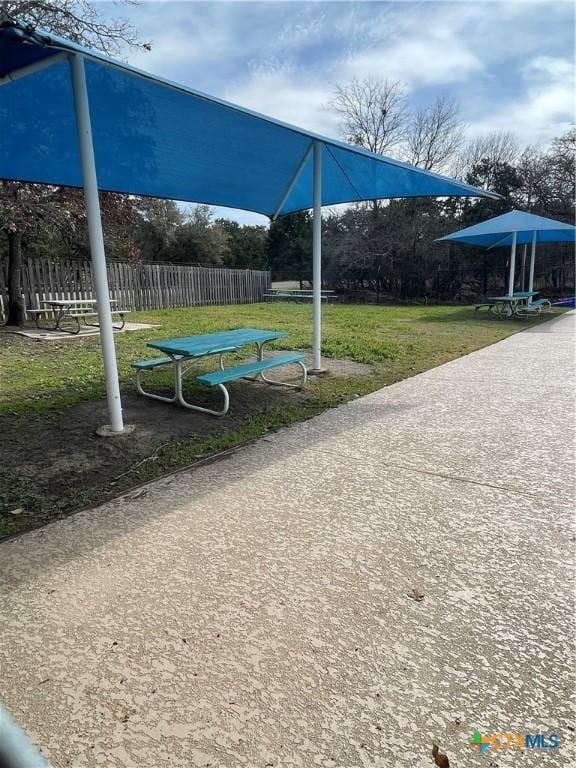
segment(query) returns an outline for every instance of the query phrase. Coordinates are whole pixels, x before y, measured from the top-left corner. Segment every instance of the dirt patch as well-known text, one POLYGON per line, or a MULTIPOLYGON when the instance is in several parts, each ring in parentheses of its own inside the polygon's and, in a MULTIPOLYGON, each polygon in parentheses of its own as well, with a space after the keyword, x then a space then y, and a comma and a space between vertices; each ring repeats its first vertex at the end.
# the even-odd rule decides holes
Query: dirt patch
MULTIPOLYGON (((372 366, 347 359, 329 359, 323 358, 322 363, 323 367, 328 375, 341 377, 352 376, 360 376, 369 375, 372 371, 372 366)), ((312 368, 312 355, 305 355, 305 364, 309 370, 312 368)), ((284 351, 270 351, 266 356, 271 356, 284 354, 284 351)))
MULTIPOLYGON (((100 328, 81 326, 78 333, 70 333, 52 330, 44 330, 35 326, 21 328, 15 328, 5 331, 0 329, 0 334, 4 334, 8 333, 29 339, 39 341, 71 341, 88 337, 99 337, 100 333, 100 328)), ((126 322, 123 328, 114 328, 114 333, 117 334, 143 330, 157 329, 162 326, 145 323, 132 323, 126 322)))
MULTIPOLYGON (((106 402, 101 400, 82 403, 57 413, 50 412, 32 416, 23 414, 0 414, 0 428, 5 439, 0 450, 0 512, 10 524, 16 521, 12 511, 22 509, 18 515, 34 515, 36 525, 83 504, 82 500, 91 489, 107 487, 110 496, 124 488, 127 476, 137 485, 138 475, 131 477, 131 472, 143 462, 155 460, 154 454, 168 445, 184 440, 188 457, 195 444, 206 443, 207 438, 220 438, 241 429, 255 417, 275 408, 302 407, 315 395, 315 378, 311 377, 310 386, 302 391, 270 386, 262 383, 234 382, 229 385, 231 406, 227 416, 218 418, 144 398, 129 392, 123 394, 124 423, 136 426, 133 433, 112 438, 100 438, 95 433, 96 428, 108 421, 106 402)), ((327 375, 338 377, 365 375, 371 373, 371 367, 346 360, 326 360, 327 375)), ((220 407, 218 391, 189 385, 187 396, 192 402, 208 407, 220 407)))

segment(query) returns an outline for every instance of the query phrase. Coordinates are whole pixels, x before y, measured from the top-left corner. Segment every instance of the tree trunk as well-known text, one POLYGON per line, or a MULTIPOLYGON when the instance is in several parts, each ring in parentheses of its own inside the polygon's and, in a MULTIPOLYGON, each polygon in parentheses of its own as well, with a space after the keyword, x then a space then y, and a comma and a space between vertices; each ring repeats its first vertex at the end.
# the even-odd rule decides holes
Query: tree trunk
POLYGON ((21 246, 22 236, 20 232, 12 232, 8 234, 8 312, 7 325, 20 326, 24 325, 25 317, 25 307, 22 295, 21 279, 22 269, 22 253, 21 246))

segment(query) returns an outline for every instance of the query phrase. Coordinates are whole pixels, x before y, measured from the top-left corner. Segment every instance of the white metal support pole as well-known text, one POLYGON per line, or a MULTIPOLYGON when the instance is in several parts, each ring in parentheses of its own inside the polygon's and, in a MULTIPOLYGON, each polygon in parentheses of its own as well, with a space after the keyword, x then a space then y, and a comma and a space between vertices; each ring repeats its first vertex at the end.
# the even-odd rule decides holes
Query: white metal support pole
POLYGON ((313 170, 313 330, 312 349, 313 353, 312 372, 318 372, 322 371, 321 350, 321 314, 322 310, 321 303, 322 299, 321 288, 322 271, 321 258, 321 212, 322 190, 322 145, 321 141, 314 141, 313 170))
POLYGON ((522 254, 522 264, 521 287, 521 291, 524 292, 525 288, 525 272, 526 264, 527 248, 527 244, 524 244, 522 254))
POLYGON ((508 287, 508 295, 512 296, 514 292, 515 261, 516 255, 516 251, 517 233, 513 231, 512 236, 512 240, 510 256, 509 276, 508 287))
POLYGON ((1 77, 0 78, 0 86, 8 83, 13 82, 59 63, 69 57, 68 54, 63 52, 35 62, 31 64, 15 70, 1 77))
MULTIPOLYGON (((111 433, 122 433, 124 429, 115 349, 102 227, 89 106, 84 63, 84 58, 79 54, 73 54, 70 59, 71 73, 80 154, 82 170, 89 239, 95 286, 106 386, 108 408, 111 420, 110 429, 111 433)), ((107 433, 105 427, 101 433, 107 433)))
MULTIPOLYGON (((529 275, 528 287, 528 291, 533 292, 534 278, 535 264, 536 244, 537 232, 534 230, 533 234, 531 246, 531 253, 529 275)), ((532 302, 532 297, 529 297, 528 302, 530 305, 532 302)))

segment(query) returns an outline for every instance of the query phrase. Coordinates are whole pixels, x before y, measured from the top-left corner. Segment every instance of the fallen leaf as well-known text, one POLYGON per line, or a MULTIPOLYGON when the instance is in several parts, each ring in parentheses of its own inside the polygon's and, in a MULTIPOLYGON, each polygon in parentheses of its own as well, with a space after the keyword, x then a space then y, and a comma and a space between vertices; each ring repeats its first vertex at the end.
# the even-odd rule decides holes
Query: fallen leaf
POLYGON ((449 759, 445 754, 440 752, 437 744, 433 742, 432 752, 432 756, 434 759, 435 765, 439 768, 450 768, 449 759))

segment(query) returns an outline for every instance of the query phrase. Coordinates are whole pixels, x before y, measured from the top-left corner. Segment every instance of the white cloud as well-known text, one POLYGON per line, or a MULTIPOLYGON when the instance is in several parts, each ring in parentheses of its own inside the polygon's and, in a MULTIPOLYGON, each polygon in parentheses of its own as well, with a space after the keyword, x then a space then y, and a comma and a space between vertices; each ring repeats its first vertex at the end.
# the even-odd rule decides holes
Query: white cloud
MULTIPOLYGON (((258 60, 221 94, 225 98, 277 118, 323 134, 338 136, 338 119, 328 106, 335 93, 336 84, 345 84, 353 78, 378 77, 399 79, 411 89, 438 84, 447 84, 465 80, 483 68, 482 62, 455 36, 470 13, 451 13, 451 25, 432 22, 426 35, 419 32, 423 13, 436 17, 441 3, 429 3, 430 9, 420 10, 421 2, 411 3, 369 3, 375 10, 373 16, 361 16, 355 4, 343 3, 329 6, 333 15, 324 17, 324 27, 302 14, 296 26, 280 33, 281 49, 292 50, 292 56, 279 57, 274 56, 258 60), (298 44, 308 44, 313 41, 320 55, 324 46, 332 45, 333 53, 327 62, 305 67, 294 63, 298 44)), ((270 41, 264 38, 262 47, 264 52, 270 41)), ((304 9, 309 7, 303 3, 297 4, 304 9)))
POLYGON ((574 63, 566 59, 547 56, 539 56, 525 64, 522 69, 523 73, 526 78, 539 78, 544 80, 547 78, 552 78, 557 80, 566 79, 568 83, 574 80, 574 63))
POLYGON ((330 83, 319 83, 301 73, 295 73, 284 71, 276 72, 257 72, 241 84, 231 86, 224 94, 225 98, 235 103, 281 120, 318 133, 335 135, 337 120, 335 114, 326 106, 332 95, 330 83))
POLYGON ((196 12, 193 3, 160 2, 156 0, 136 8, 130 16, 139 33, 141 39, 151 44, 151 51, 135 50, 127 51, 128 61, 134 66, 178 82, 201 89, 201 85, 192 81, 201 77, 201 73, 214 68, 223 57, 223 52, 232 52, 237 44, 234 25, 227 22, 224 3, 201 4, 196 12))
POLYGON ((500 106, 498 110, 475 122, 470 125, 470 132, 476 135, 500 129, 513 131, 524 144, 544 144, 567 130, 575 120, 575 76, 573 62, 568 59, 546 56, 540 56, 527 63, 521 71, 525 85, 518 97, 500 106))
POLYGON ((420 38, 415 37, 387 48, 374 49, 353 57, 342 67, 342 72, 348 80, 353 77, 360 79, 368 77, 381 77, 401 80, 411 89, 418 86, 443 85, 465 80, 484 68, 482 62, 463 44, 453 41, 449 45, 444 39, 420 38))

